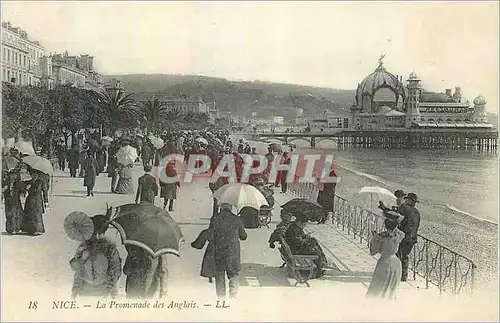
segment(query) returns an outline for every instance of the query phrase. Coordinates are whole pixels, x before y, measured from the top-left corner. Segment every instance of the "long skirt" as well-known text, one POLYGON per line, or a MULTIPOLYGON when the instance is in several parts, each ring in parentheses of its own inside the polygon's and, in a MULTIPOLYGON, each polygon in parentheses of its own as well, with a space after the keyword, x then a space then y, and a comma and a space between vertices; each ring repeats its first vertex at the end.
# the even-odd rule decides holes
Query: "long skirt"
POLYGON ((402 273, 402 267, 401 262, 395 254, 390 256, 383 256, 378 260, 367 292, 367 297, 382 298, 390 299, 394 298, 395 292, 400 282, 402 273))
POLYGON ((19 197, 5 196, 5 212, 6 222, 5 224, 7 233, 14 233, 20 231, 22 227, 23 213, 22 205, 19 197))
POLYGON ((24 216, 22 228, 22 231, 32 234, 37 233, 45 233, 45 230, 43 220, 43 214, 44 210, 43 201, 43 197, 41 196, 41 192, 39 192, 38 196, 32 196, 28 195, 25 203, 24 216))
POLYGON ((119 194, 133 194, 135 193, 133 185, 132 178, 126 178, 120 177, 117 184, 116 188, 116 192, 119 194))
POLYGON ((172 184, 168 183, 169 184, 166 183, 161 185, 161 189, 160 196, 161 198, 170 199, 176 199, 177 197, 177 184, 173 183, 172 184))

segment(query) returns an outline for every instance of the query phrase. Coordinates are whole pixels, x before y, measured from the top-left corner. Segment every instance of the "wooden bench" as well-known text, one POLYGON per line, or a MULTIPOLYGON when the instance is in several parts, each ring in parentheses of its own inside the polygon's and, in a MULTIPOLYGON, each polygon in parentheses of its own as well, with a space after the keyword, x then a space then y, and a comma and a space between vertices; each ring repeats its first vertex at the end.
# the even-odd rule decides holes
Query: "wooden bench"
POLYGON ((304 284, 308 287, 310 287, 308 280, 314 276, 314 271, 317 267, 313 261, 319 258, 317 255, 296 255, 292 254, 291 250, 284 237, 280 237, 280 241, 279 242, 281 246, 279 250, 283 259, 285 263, 280 267, 284 267, 285 264, 291 272, 293 276, 296 280, 295 287, 299 284, 304 284))

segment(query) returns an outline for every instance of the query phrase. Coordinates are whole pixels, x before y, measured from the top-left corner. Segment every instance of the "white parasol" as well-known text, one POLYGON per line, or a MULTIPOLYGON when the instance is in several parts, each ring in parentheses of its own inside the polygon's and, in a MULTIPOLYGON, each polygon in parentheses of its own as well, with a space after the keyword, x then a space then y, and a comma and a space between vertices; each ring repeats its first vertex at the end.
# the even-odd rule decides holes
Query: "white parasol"
POLYGON ((117 160, 117 162, 125 166, 133 164, 137 160, 138 156, 137 150, 131 146, 127 145, 128 146, 121 147, 116 154, 117 160))
POLYGON ((377 208, 378 202, 381 201, 388 207, 396 205, 396 198, 393 193, 388 190, 387 189, 375 186, 370 186, 372 187, 367 186, 360 189, 357 195, 354 199, 355 204, 368 208, 369 207, 371 212, 375 212, 377 208))
POLYGON ((29 142, 24 141, 20 141, 14 144, 14 148, 20 152, 21 154, 30 155, 36 155, 35 151, 31 143, 29 142))
POLYGON ((269 206, 268 202, 262 193, 258 189, 253 186, 248 184, 233 183, 231 184, 227 184, 221 187, 216 191, 214 192, 213 196, 217 201, 219 205, 226 203, 231 205, 235 207, 238 213, 243 207, 250 207, 259 210, 263 206, 269 206))

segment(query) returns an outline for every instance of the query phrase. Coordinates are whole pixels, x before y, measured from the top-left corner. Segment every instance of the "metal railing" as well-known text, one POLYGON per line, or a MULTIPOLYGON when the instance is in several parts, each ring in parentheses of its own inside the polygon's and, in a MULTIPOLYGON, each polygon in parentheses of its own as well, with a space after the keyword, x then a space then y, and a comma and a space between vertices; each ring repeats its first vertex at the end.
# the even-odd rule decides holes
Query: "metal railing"
MULTIPOLYGON (((409 268, 412 272, 414 281, 418 276, 425 280, 426 289, 432 283, 442 292, 453 294, 465 293, 469 295, 473 293, 476 266, 472 260, 422 235, 418 235, 417 242, 410 253, 409 268)), ((334 208, 332 220, 332 224, 351 235, 354 240, 359 239, 359 243, 364 243, 368 246, 373 231, 380 232, 384 230, 384 217, 357 206, 351 205, 345 198, 335 195, 334 200, 334 208)), ((317 185, 312 183, 296 183, 289 185, 289 192, 299 198, 306 198, 316 201, 318 190, 317 185)))

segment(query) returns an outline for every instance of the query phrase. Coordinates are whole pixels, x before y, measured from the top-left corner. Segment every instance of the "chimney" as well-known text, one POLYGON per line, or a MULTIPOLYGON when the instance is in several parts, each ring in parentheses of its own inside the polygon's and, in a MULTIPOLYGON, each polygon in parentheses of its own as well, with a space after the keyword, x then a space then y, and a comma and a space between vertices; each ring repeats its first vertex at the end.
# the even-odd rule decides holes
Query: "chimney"
POLYGON ((450 89, 446 89, 445 92, 445 94, 451 98, 452 96, 452 90, 450 89))
POLYGON ((455 87, 455 92, 453 96, 454 101, 457 102, 461 102, 462 97, 461 96, 461 88, 459 87, 455 87))

